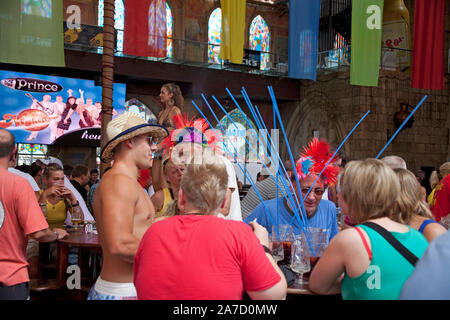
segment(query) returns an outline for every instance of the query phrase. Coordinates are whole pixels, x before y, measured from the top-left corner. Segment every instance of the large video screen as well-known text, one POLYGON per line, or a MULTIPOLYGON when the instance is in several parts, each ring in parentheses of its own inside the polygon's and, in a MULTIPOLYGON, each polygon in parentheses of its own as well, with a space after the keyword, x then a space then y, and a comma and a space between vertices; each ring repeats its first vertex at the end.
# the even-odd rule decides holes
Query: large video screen
MULTIPOLYGON (((96 86, 93 80, 88 80, 6 71, 0 70, 0 128, 6 128, 13 133, 17 143, 26 143, 51 144, 57 139, 74 131, 98 127, 101 125, 102 91, 101 86, 96 86)), ((113 105, 113 118, 125 111, 126 84, 114 84, 113 105)))

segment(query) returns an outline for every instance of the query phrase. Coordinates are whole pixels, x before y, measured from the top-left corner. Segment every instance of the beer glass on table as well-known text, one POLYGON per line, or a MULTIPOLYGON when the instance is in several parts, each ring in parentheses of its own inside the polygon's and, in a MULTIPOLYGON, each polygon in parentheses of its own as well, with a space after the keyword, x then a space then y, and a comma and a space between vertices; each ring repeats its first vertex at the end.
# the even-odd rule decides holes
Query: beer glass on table
POLYGON ((272 256, 274 260, 278 263, 280 261, 284 259, 284 254, 283 245, 279 238, 277 238, 277 236, 273 231, 271 235, 272 251, 272 256))
POLYGON ((296 274, 296 278, 293 286, 296 288, 308 288, 308 281, 303 280, 303 274, 311 270, 310 258, 308 255, 307 244, 304 243, 304 239, 301 237, 296 237, 291 246, 291 256, 290 267, 292 271, 296 274))
POLYGON ((71 215, 71 221, 75 230, 78 230, 80 226, 83 223, 83 219, 81 210, 79 206, 78 206, 71 208, 73 209, 71 215))
POLYGON ((328 229, 318 228, 310 228, 312 227, 306 229, 307 239, 304 232, 301 233, 301 237, 310 260, 310 271, 306 272, 303 276, 306 280, 309 280, 310 274, 325 250, 328 244, 328 229))

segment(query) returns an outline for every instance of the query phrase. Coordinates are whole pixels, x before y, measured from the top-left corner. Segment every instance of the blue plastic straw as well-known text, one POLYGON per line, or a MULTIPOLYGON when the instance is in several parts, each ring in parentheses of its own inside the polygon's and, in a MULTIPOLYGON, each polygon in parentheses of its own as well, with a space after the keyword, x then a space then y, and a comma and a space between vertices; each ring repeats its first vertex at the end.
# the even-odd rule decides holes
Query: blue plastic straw
POLYGON ((427 98, 427 95, 425 95, 419 103, 408 116, 397 130, 384 147, 383 147, 375 158, 378 159, 387 147, 395 138, 405 125, 412 116, 418 109, 427 98))
MULTIPOLYGON (((326 168, 331 162, 334 158, 337 153, 355 130, 360 124, 368 115, 371 111, 369 109, 366 113, 353 128, 348 134, 333 154, 332 156, 325 165, 321 172, 319 174, 314 182, 309 189, 304 198, 307 198, 313 187, 323 173, 326 168)), ((291 221, 292 224, 293 220, 293 218, 291 221)))
MULTIPOLYGON (((290 192, 286 191, 286 194, 282 191, 284 195, 288 198, 294 211, 294 216, 299 213, 297 213, 298 208, 294 204, 295 202, 292 197, 292 195, 290 192)), ((243 114, 245 114, 227 87, 226 89, 233 101, 237 107, 242 113, 243 114)), ((261 159, 260 160, 259 154, 254 151, 253 147, 249 144, 247 140, 246 141, 252 149, 257 155, 259 159, 267 169, 267 167, 261 159)), ((301 217, 303 221, 299 224, 305 224, 307 227, 307 221, 305 220, 303 214, 301 217)), ((282 177, 281 181, 283 184, 286 190, 290 189, 286 186, 285 180, 282 177)), ((215 97, 213 95, 213 97, 218 105, 222 108, 222 109, 226 114, 226 112, 215 97)), ((255 114, 251 107, 251 103, 247 101, 250 110, 254 116, 255 118, 255 114)), ((254 130, 253 126, 251 124, 248 120, 249 119, 245 118, 249 126, 254 130)), ((281 164, 284 170, 284 165, 283 165, 278 153, 277 154, 277 155, 281 164)), ((274 180, 274 182, 276 178, 272 176, 272 175, 268 169, 270 175, 274 180)), ((269 159, 273 166, 272 158, 270 156, 269 159)), ((255 120, 256 122, 260 124, 260 123, 256 118, 255 120)), ((273 144, 269 135, 269 138, 272 144, 273 146, 273 144)), ((234 123, 234 121, 230 119, 233 123, 234 123)), ((297 197, 296 193, 294 196, 297 197)), ((259 135, 258 137, 258 142, 259 140, 259 135)), ((302 230, 303 226, 301 225, 302 230)), ((297 202, 298 204, 298 200, 297 198, 297 202)), ((286 173, 286 169, 285 172, 283 173, 286 173)))
MULTIPOLYGON (((270 94, 277 117, 286 142, 287 148, 291 162, 294 166, 295 162, 288 141, 288 140, 282 121, 281 117, 275 97, 273 90, 271 86, 268 87, 269 91, 269 95, 270 94)), ((304 203, 303 198, 301 194, 301 190, 299 181, 298 176, 297 174, 294 174, 297 186, 297 190, 299 190, 298 194, 301 200, 301 206, 302 212, 300 213, 304 214, 305 219, 306 217, 306 210, 304 206, 304 203)), ((298 221, 300 222, 300 217, 297 215, 295 215, 298 221)), ((314 251, 312 247, 312 251, 314 251)))
MULTIPOLYGON (((257 115, 256 117, 256 113, 257 111, 259 115, 265 130, 268 132, 267 128, 265 125, 264 121, 262 119, 256 106, 254 108, 252 105, 250 99, 247 94, 244 87, 242 87, 241 93, 242 93, 245 100, 248 106, 250 111, 255 119, 256 122, 258 122, 257 115)), ((297 207, 301 207, 301 203, 298 198, 296 193, 293 194, 295 201, 291 199, 287 199, 291 206, 296 209, 297 207)), ((287 175, 287 171, 278 153, 277 152, 277 156, 279 160, 280 165, 285 176, 287 175)), ((271 147, 275 148, 274 144, 269 134, 269 139, 271 147)), ((303 215, 299 217, 301 217, 305 225, 307 225, 307 220, 305 220, 303 215)), ((288 186, 292 186, 292 183, 286 179, 288 186)), ((282 184, 286 189, 286 185, 284 182, 285 180, 281 180, 282 184)), ((274 119, 274 127, 276 124, 276 119, 274 119)), ((276 115, 275 108, 274 110, 274 115, 276 115)))
MULTIPOLYGON (((209 125, 210 127, 215 133, 218 137, 216 129, 211 125, 211 124, 201 110, 196 104, 192 99, 193 106, 194 105, 201 115, 209 125)), ((255 191, 261 202, 262 203, 265 210, 271 220, 272 224, 274 224, 272 218, 268 209, 265 205, 263 200, 257 189, 255 187, 255 191)), ((246 170, 243 169, 240 165, 233 153, 233 157, 236 162, 241 170, 247 177, 252 185, 253 186, 255 185, 254 184, 253 180, 250 175, 247 176, 246 170)), ((216 120, 219 122, 217 117, 207 101, 203 94, 202 95, 203 99, 204 99, 211 111, 216 120)), ((224 146, 229 153, 229 150, 225 143, 223 143, 224 146)), ((277 233, 277 238, 279 238, 279 236, 277 233)), ((236 150, 236 149, 233 144, 234 149, 236 150)))
MULTIPOLYGON (((229 115, 217 99, 213 96, 212 97, 225 114, 229 120, 230 121, 236 126, 236 125, 233 119, 231 119, 229 115)), ((257 155, 259 157, 258 153, 256 152, 246 138, 244 138, 246 142, 252 149, 257 155)), ((275 180, 275 179, 268 169, 264 162, 263 163, 264 167, 268 170, 270 176, 275 180)), ((236 104, 238 106, 239 106, 232 95, 231 96, 236 104)), ((301 221, 299 220, 302 230, 303 228, 303 226, 301 221)), ((274 224, 272 219, 272 224, 274 224)), ((242 113, 242 109, 238 108, 241 110, 242 113)), ((251 126, 250 123, 249 126, 251 126)), ((247 118, 246 120, 248 121, 247 118)), ((294 207, 295 209, 295 206, 294 207)))

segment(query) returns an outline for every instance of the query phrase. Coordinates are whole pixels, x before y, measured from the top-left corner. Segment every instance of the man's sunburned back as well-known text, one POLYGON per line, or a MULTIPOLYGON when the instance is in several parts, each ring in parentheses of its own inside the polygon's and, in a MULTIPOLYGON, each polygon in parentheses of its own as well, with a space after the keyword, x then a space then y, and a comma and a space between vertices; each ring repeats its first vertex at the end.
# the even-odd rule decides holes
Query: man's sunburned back
POLYGON ((133 263, 134 255, 141 239, 146 231, 153 221, 155 211, 152 202, 138 182, 122 172, 120 169, 115 166, 103 176, 96 191, 93 204, 99 237, 103 252, 103 263, 100 277, 104 280, 114 282, 133 282, 133 263), (126 248, 126 255, 121 249, 126 248))

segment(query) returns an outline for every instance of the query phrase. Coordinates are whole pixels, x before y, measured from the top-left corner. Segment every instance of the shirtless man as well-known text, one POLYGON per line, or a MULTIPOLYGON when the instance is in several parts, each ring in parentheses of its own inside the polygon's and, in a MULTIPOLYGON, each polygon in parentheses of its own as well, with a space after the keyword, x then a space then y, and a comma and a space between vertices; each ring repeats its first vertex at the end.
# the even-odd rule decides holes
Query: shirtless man
POLYGON ((155 211, 152 202, 138 182, 138 177, 140 170, 150 168, 152 164, 152 153, 157 150, 154 142, 159 142, 169 134, 163 126, 149 124, 143 119, 134 113, 124 113, 110 122, 107 127, 107 135, 108 141, 102 151, 101 157, 103 161, 115 160, 113 166, 102 178, 97 188, 93 206, 101 245, 103 252, 103 262, 100 276, 89 294, 88 300, 119 300, 136 299, 136 290, 133 284, 133 262, 141 239, 148 228, 153 222, 155 211))

